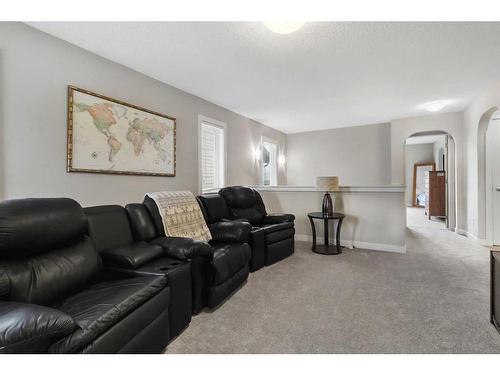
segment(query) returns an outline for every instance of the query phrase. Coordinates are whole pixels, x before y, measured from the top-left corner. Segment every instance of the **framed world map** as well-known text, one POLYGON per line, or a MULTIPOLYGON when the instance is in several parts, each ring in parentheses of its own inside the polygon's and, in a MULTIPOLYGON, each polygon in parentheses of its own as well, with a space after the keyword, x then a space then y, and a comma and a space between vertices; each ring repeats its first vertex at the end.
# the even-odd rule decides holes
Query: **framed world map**
POLYGON ((175 144, 176 122, 175 118, 75 87, 69 85, 68 92, 68 125, 67 172, 76 172, 101 173, 157 176, 175 176, 176 171, 175 144))

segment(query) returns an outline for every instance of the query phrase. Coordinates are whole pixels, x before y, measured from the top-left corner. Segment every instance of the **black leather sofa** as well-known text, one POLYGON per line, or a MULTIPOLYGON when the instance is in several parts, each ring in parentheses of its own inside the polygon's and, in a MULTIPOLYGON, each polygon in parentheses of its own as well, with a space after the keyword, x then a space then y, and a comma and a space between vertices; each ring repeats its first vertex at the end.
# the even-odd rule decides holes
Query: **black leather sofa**
POLYGON ((221 189, 218 194, 206 194, 198 197, 204 210, 206 219, 209 225, 230 221, 238 221, 249 222, 252 226, 250 241, 252 252, 249 269, 253 272, 261 268, 275 263, 293 254, 294 250, 294 224, 295 216, 290 214, 267 214, 263 201, 259 193, 254 189, 242 186, 234 186, 221 189))
POLYGON ((142 204, 128 204, 125 208, 129 216, 133 234, 135 240, 160 245, 170 257, 190 262, 191 267, 192 307, 193 313, 197 314, 205 307, 213 308, 217 306, 227 298, 247 280, 249 273, 249 263, 251 256, 251 250, 248 244, 251 227, 248 223, 240 222, 217 223, 208 226, 213 237, 210 243, 201 242, 186 238, 166 237, 162 221, 155 202, 150 198, 146 196, 142 204))
POLYGON ((159 353, 166 347, 169 337, 169 312, 170 290, 165 277, 152 275, 133 277, 117 274, 104 268, 101 257, 87 233, 87 219, 81 206, 73 200, 64 198, 43 198, 0 201, 0 353, 159 353))
POLYGON ((154 275, 166 277, 170 288, 169 325, 170 339, 175 338, 188 326, 191 320, 192 301, 191 288, 191 271, 189 262, 168 257, 163 247, 157 244, 134 240, 127 212, 121 205, 106 205, 105 206, 85 207, 84 211, 88 220, 89 234, 107 267, 117 273, 135 276, 154 275))

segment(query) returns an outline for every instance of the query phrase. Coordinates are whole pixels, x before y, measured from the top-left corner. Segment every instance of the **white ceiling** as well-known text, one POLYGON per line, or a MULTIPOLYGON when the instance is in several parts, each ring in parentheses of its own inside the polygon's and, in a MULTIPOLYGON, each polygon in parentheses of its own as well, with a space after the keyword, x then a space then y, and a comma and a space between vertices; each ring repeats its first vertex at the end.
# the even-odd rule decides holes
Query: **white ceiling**
POLYGON ((297 32, 287 35, 274 34, 261 23, 251 22, 204 22, 106 23, 30 22, 32 26, 159 80, 287 133, 387 122, 393 119, 428 114, 418 106, 426 102, 443 99, 452 101, 443 111, 463 110, 473 97, 500 80, 500 23, 307 23, 297 32))

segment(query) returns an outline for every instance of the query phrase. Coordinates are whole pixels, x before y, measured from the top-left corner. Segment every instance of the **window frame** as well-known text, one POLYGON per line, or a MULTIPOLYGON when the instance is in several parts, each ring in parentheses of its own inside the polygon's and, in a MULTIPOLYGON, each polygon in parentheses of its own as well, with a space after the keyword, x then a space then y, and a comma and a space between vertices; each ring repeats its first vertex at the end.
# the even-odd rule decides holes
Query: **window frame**
POLYGON ((199 194, 203 194, 217 191, 226 185, 227 177, 227 127, 226 123, 200 114, 198 116, 198 190, 199 194), (222 186, 213 190, 203 191, 203 182, 202 159, 202 146, 201 142, 202 138, 202 125, 204 124, 209 125, 218 128, 222 130, 223 145, 222 156, 222 163, 223 165, 222 170, 223 174, 222 181, 222 186))
POLYGON ((261 147, 260 145, 261 153, 260 157, 261 161, 260 172, 263 186, 278 186, 279 176, 279 164, 280 146, 279 142, 275 139, 263 136, 261 138, 261 147), (269 185, 264 185, 265 180, 264 175, 264 165, 263 161, 264 143, 270 143, 274 145, 276 150, 275 155, 275 169, 274 167, 275 175, 275 185, 272 184, 272 176, 271 176, 269 185))

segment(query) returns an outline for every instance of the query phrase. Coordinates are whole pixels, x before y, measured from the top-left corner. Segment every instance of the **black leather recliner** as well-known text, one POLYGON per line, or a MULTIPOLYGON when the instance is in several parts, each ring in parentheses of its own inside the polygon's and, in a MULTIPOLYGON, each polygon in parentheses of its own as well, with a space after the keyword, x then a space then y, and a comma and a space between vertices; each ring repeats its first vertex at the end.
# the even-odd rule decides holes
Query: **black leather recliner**
POLYGON ((129 204, 125 207, 128 212, 135 240, 157 244, 163 247, 168 255, 175 258, 190 261, 191 268, 193 304, 192 303, 193 313, 197 314, 206 306, 214 309, 247 280, 249 273, 248 263, 251 256, 251 250, 248 244, 251 227, 248 223, 236 222, 218 223, 209 227, 213 239, 208 243, 187 238, 171 237, 166 237, 162 221, 155 202, 150 198, 146 196, 142 204, 129 204))
POLYGON ((73 200, 64 198, 42 198, 11 200, 0 202, 0 352, 9 353, 159 353, 166 347, 169 337, 168 311, 169 291, 166 278, 159 276, 127 277, 119 276, 103 269, 101 258, 87 234, 87 219, 80 205, 73 200))
POLYGON ((293 254, 294 250, 294 236, 295 232, 294 225, 295 216, 290 214, 267 214, 265 206, 259 193, 254 189, 242 186, 234 186, 221 189, 218 194, 208 194, 199 196, 198 198, 205 210, 207 222, 213 224, 226 221, 248 221, 252 226, 250 241, 252 255, 249 269, 253 272, 265 266, 273 264, 293 254))
POLYGON ((127 213, 123 207, 118 205, 103 205, 105 206, 85 207, 84 211, 88 219, 89 235, 103 258, 105 265, 116 272, 129 275, 157 275, 166 277, 170 288, 169 323, 170 339, 176 338, 189 324, 191 320, 192 301, 191 290, 191 277, 190 266, 188 262, 168 257, 162 246, 144 241, 134 241, 127 213))

